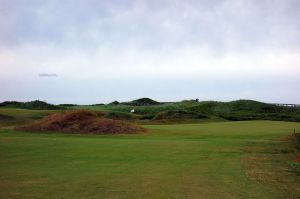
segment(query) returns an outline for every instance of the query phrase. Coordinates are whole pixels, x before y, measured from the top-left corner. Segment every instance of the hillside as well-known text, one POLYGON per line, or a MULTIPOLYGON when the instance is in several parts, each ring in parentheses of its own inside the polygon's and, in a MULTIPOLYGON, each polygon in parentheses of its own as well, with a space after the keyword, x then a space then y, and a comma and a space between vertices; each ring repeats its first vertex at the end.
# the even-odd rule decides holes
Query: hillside
POLYGON ((270 104, 252 100, 239 100, 228 102, 206 101, 197 102, 194 100, 186 100, 178 102, 172 102, 164 103, 153 100, 149 98, 143 98, 127 102, 115 102, 108 104, 100 104, 80 106, 78 105, 65 106, 48 104, 48 103, 36 100, 31 102, 6 102, 0 103, 0 115, 1 113, 1 108, 13 108, 35 110, 53 110, 76 109, 85 109, 93 111, 100 111, 105 113, 105 117, 110 119, 133 120, 159 121, 164 120, 213 120, 222 121, 226 120, 231 121, 256 120, 264 120, 287 121, 300 122, 300 107, 293 107, 279 106, 274 104, 270 104), (134 109, 134 113, 130 113, 132 109, 134 109))
POLYGON ((156 105, 160 104, 160 103, 156 101, 149 98, 139 98, 141 99, 134 100, 130 102, 124 103, 122 104, 125 104, 135 106, 147 106, 156 105))
POLYGON ((42 101, 36 100, 35 101, 25 102, 11 101, 7 101, 0 103, 0 107, 9 108, 20 108, 24 109, 41 110, 60 110, 64 109, 64 107, 51 104, 42 101))
MULTIPOLYGON (((253 120, 267 120, 290 121, 300 121, 300 107, 288 107, 265 103, 252 100, 239 100, 228 102, 207 101, 197 102, 194 100, 187 100, 179 102, 165 103, 157 102, 148 98, 141 98, 143 99, 134 100, 129 103, 111 104, 93 107, 88 106, 84 108, 95 110, 101 110, 117 112, 129 113, 131 109, 135 109, 135 113, 133 115, 140 117, 142 119, 146 119, 161 118, 162 114, 169 118, 170 118, 170 111, 183 111, 201 115, 205 118, 218 118, 232 121, 253 120)), ((180 114, 183 120, 186 115, 189 119, 191 114, 180 114)))

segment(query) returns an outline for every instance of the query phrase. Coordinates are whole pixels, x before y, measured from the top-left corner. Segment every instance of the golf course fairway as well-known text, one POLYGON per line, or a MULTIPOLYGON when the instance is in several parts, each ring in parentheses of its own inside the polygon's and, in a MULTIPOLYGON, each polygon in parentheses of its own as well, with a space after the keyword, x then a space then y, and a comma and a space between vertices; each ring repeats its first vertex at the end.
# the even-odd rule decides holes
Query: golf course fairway
POLYGON ((103 198, 114 199, 118 198, 131 199, 152 198, 156 199, 209 198, 273 198, 296 198, 300 196, 300 178, 288 164, 294 160, 295 155, 290 148, 289 143, 285 138, 293 133, 293 128, 300 129, 300 123, 268 121, 244 121, 240 122, 220 122, 189 124, 163 125, 143 125, 147 129, 147 133, 132 135, 68 135, 57 133, 32 133, 15 131, 12 127, 4 127, 0 129, 0 198, 103 198))

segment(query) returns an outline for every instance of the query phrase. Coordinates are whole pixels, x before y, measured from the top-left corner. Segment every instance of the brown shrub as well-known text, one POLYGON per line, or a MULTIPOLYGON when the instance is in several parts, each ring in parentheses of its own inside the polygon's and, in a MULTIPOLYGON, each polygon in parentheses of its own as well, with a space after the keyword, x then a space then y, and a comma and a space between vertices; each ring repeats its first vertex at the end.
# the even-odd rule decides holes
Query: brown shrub
POLYGON ((100 118, 101 114, 87 111, 83 110, 79 110, 77 111, 68 112, 62 113, 55 113, 51 114, 40 120, 30 124, 22 126, 16 128, 17 130, 39 132, 45 132, 50 131, 70 133, 95 134, 116 134, 131 133, 144 132, 147 130, 140 126, 126 122, 122 121, 103 118, 100 118))

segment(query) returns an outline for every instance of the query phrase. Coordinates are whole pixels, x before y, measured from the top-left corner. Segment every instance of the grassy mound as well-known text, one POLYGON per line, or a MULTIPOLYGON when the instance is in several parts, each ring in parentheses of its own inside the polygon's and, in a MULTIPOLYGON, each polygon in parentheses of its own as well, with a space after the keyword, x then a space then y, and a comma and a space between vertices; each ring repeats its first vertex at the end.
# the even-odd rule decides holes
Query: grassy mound
POLYGON ((160 104, 160 103, 156 101, 149 98, 139 98, 141 99, 134 100, 130 102, 126 103, 126 104, 134 106, 143 106, 156 105, 160 104))
POLYGON ((190 111, 176 110, 171 110, 167 111, 161 112, 157 114, 156 115, 153 119, 154 120, 169 120, 186 119, 202 119, 207 118, 207 116, 203 114, 195 112, 190 111))
POLYGON ((32 110, 57 110, 64 109, 64 107, 60 106, 58 106, 41 101, 37 100, 33 101, 27 102, 7 101, 0 103, 0 107, 13 108, 31 109, 32 110))
POLYGON ((77 111, 68 112, 62 113, 54 113, 40 120, 33 123, 16 128, 17 130, 37 132, 45 132, 50 131, 70 133, 95 134, 115 134, 130 133, 145 132, 146 130, 142 127, 132 124, 126 122, 99 117, 99 114, 83 110, 79 110, 77 111))

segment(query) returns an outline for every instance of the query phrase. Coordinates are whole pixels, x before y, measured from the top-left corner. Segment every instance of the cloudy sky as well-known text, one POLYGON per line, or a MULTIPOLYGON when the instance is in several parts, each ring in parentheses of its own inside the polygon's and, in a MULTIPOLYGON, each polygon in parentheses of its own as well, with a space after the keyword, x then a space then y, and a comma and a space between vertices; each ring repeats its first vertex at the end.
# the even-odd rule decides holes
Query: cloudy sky
POLYGON ((0 101, 9 100, 17 100, 24 101, 36 99, 45 100, 52 103, 98 103, 116 100, 124 101, 142 97, 149 97, 163 101, 170 101, 194 98, 202 100, 215 100, 226 101, 245 98, 269 102, 288 103, 300 103, 300 0, 147 0, 11 0, 0 0, 0 101))

